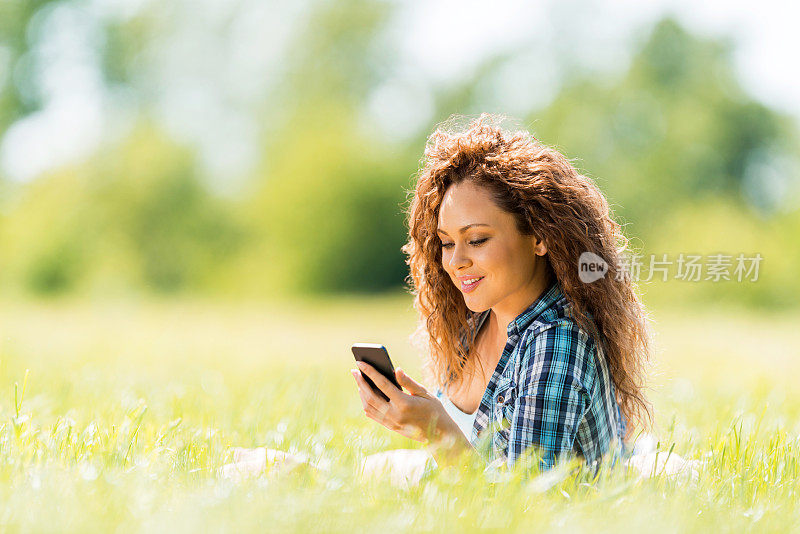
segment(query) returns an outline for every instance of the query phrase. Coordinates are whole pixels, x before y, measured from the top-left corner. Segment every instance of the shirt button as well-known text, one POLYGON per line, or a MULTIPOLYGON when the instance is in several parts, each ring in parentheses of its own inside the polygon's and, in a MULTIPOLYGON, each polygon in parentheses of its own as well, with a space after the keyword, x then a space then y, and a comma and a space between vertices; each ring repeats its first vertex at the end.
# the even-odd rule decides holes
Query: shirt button
POLYGON ((505 399, 504 400, 504 396, 502 394, 498 396, 497 400, 499 404, 503 404, 505 399))

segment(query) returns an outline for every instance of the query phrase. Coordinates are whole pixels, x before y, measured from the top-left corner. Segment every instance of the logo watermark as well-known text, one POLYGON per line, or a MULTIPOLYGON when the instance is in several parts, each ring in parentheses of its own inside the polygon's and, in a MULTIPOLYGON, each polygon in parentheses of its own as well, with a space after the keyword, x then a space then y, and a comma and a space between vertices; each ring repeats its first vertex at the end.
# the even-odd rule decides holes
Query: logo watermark
MULTIPOLYGON (((702 255, 680 253, 676 256, 652 254, 648 256, 636 254, 624 255, 614 271, 614 278, 619 281, 626 280, 649 282, 656 279, 666 282, 671 279, 692 282, 708 281, 717 282, 723 281, 754 282, 758 280, 760 265, 763 259, 760 253, 748 256, 743 253, 737 255, 720 253, 716 254, 702 255)), ((585 283, 591 283, 604 278, 609 271, 609 264, 601 257, 591 252, 584 252, 579 256, 578 267, 579 279, 585 283)))
POLYGON ((582 252, 579 258, 579 279, 585 283, 591 283, 604 277, 608 271, 608 263, 601 257, 591 252, 582 252))

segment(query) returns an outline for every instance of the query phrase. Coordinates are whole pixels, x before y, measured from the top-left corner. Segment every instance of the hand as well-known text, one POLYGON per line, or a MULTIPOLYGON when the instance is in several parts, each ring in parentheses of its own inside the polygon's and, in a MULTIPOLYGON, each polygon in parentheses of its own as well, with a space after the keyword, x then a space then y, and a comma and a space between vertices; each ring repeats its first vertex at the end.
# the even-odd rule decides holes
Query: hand
POLYGON ((424 387, 412 379, 400 368, 396 369, 395 374, 398 383, 411 394, 406 394, 389 381, 371 365, 360 361, 356 363, 361 371, 355 369, 351 370, 359 389, 359 393, 365 414, 389 429, 420 442, 441 440, 444 436, 450 436, 454 429, 459 432, 456 423, 451 419, 437 399, 428 393, 424 387), (366 383, 361 372, 370 378, 381 391, 388 397, 388 401, 383 399, 366 383))

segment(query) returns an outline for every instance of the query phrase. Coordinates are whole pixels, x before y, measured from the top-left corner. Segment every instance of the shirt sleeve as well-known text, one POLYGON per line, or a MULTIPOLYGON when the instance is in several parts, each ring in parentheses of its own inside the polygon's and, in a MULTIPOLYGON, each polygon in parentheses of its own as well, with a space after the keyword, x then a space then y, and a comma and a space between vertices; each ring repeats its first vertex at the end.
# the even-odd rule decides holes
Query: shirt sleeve
POLYGON ((590 396, 586 385, 589 371, 593 369, 594 343, 574 322, 563 321, 555 324, 538 333, 531 339, 522 356, 522 363, 518 387, 518 395, 509 430, 507 461, 509 467, 521 460, 529 470, 538 462, 540 470, 551 469, 559 455, 572 450, 579 424, 590 406, 590 396))

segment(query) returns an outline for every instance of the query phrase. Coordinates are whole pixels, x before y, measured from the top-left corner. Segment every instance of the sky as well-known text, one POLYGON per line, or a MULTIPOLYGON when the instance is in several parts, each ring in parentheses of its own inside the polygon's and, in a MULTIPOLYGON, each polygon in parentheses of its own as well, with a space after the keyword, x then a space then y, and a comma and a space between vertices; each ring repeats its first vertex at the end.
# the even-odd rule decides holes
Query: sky
MULTIPOLYGON (((698 3, 687 0, 608 0, 503 1, 486 8, 487 3, 471 0, 413 0, 401 3, 387 34, 400 52, 394 71, 370 98, 365 109, 387 135, 410 136, 429 123, 432 106, 427 89, 467 76, 484 58, 525 45, 531 51, 553 45, 571 53, 582 68, 604 72, 625 71, 632 42, 642 38, 653 22, 665 14, 672 13, 692 32, 708 36, 735 38, 735 68, 742 85, 757 99, 800 120, 800 33, 795 26, 800 17, 799 4, 777 1, 712 0, 698 3)), ((285 3, 242 0, 246 8, 228 25, 225 0, 172 0, 194 15, 182 18, 168 40, 158 43, 156 69, 163 80, 157 97, 157 111, 173 136, 198 147, 209 174, 232 180, 245 175, 258 158, 258 135, 252 116, 253 103, 263 96, 263 81, 280 75, 281 56, 291 35, 292 23, 302 17, 302 2, 285 3), (207 38, 226 25, 224 46, 207 38), (208 111, 201 116, 195 112, 199 107, 208 111), (187 57, 200 57, 202 61, 187 61, 187 57)), ((45 83, 46 108, 13 124, 0 143, 0 171, 14 181, 26 181, 50 168, 83 158, 110 136, 122 135, 136 110, 127 105, 130 94, 106 92, 96 67, 100 44, 95 27, 102 17, 123 18, 132 16, 149 0, 93 0, 90 10, 67 8, 41 15, 31 30, 47 34, 39 53, 49 68, 39 74, 45 83)), ((519 57, 521 64, 536 62, 538 69, 515 69, 513 64, 486 88, 486 92, 503 95, 497 105, 513 116, 547 103, 557 93, 559 65, 548 63, 547 54, 519 57)))
POLYGON ((411 2, 405 12, 404 26, 416 30, 407 32, 402 48, 433 77, 449 77, 466 71, 488 51, 509 48, 536 39, 535 34, 558 31, 560 36, 583 57, 588 66, 596 65, 605 68, 624 68, 631 41, 642 37, 642 30, 647 31, 652 23, 665 14, 674 14, 687 28, 700 35, 717 37, 731 36, 737 44, 734 60, 741 83, 756 98, 800 119, 800 37, 797 26, 800 19, 800 3, 777 0, 708 0, 701 2, 690 0, 629 0, 538 2, 519 0, 496 3, 497 9, 487 10, 483 1, 463 0, 458 2, 435 0, 411 2), (577 19, 571 15, 579 8, 583 15, 577 19), (464 30, 458 31, 441 31, 448 26, 464 30), (481 31, 468 31, 469 27, 481 31))

